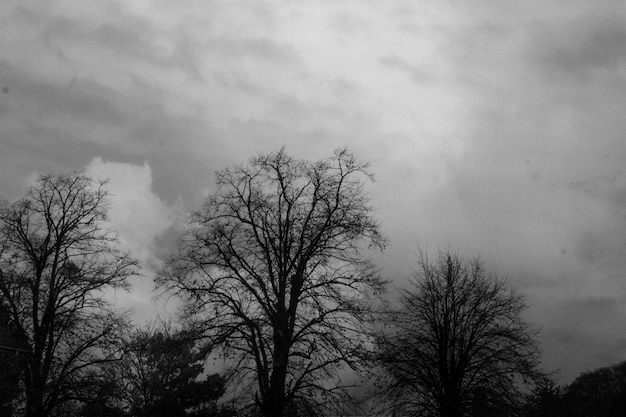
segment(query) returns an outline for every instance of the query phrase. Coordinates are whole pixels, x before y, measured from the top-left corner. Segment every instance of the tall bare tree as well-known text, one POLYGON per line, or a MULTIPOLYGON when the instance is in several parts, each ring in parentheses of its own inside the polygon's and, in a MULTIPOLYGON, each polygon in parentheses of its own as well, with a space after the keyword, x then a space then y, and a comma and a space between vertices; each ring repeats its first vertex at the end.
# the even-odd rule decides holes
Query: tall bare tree
POLYGON ((479 259, 465 260, 448 250, 440 253, 438 259, 431 263, 423 253, 420 260, 421 269, 413 282, 414 289, 403 292, 401 309, 387 312, 378 341, 377 359, 382 366, 383 393, 396 411, 409 411, 444 417, 508 415, 515 409, 517 399, 521 399, 518 390, 523 380, 531 381, 541 376, 537 369, 540 357, 535 341, 536 331, 522 319, 522 314, 526 307, 522 296, 509 289, 504 281, 486 274, 479 259))
POLYGON ((96 183, 81 174, 58 176, 42 176, 37 184, 28 190, 25 197, 13 204, 3 203, 0 208, 0 302, 6 312, 15 336, 28 347, 23 381, 25 388, 25 416, 30 417, 43 417, 69 402, 83 399, 97 384, 98 375, 92 372, 91 365, 111 359, 110 354, 119 328, 125 324, 125 320, 113 312, 102 293, 109 288, 125 288, 127 277, 136 273, 136 262, 116 247, 116 235, 104 228, 107 209, 107 194, 103 183, 96 183))
POLYGON ((169 265, 160 278, 160 282, 188 300, 185 315, 211 340, 220 345, 235 362, 235 374, 228 379, 242 382, 251 396, 249 404, 267 416, 316 412, 320 406, 336 405, 345 399, 345 388, 337 371, 344 365, 356 367, 355 355, 368 297, 382 289, 383 283, 368 260, 362 256, 363 243, 382 248, 384 243, 364 189, 365 182, 372 179, 368 167, 345 149, 338 151, 330 158, 314 162, 293 159, 282 150, 252 158, 248 164, 236 166, 217 173, 217 190, 206 202, 202 210, 192 217, 189 233, 181 240, 180 254, 169 265))

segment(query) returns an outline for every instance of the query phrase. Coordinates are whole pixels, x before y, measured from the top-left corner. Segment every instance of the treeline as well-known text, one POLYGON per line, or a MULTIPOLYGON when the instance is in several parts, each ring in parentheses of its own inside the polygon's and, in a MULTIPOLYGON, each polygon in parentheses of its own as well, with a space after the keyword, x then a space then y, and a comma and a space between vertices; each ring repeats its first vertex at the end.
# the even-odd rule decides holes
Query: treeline
POLYGON ((525 412, 528 417, 609 417, 622 416, 626 415, 626 361, 615 365, 601 368, 580 374, 571 384, 562 387, 547 379, 542 383, 537 384, 527 402, 525 412))
POLYGON ((523 320, 525 298, 501 279, 486 272, 480 259, 467 259, 452 250, 443 250, 433 260, 420 253, 419 267, 408 289, 390 299, 385 278, 365 255, 367 247, 383 251, 386 242, 364 188, 373 178, 368 166, 343 148, 327 159, 311 161, 293 159, 282 150, 253 157, 248 162, 217 172, 216 190, 190 218, 178 248, 155 278, 160 291, 183 300, 176 326, 158 321, 144 328, 135 328, 129 318, 112 307, 107 293, 128 288, 128 279, 141 273, 137 260, 121 250, 116 234, 106 227, 109 194, 104 183, 77 174, 43 176, 18 202, 0 204, 0 415, 35 417, 64 416, 304 416, 365 414, 435 416, 598 416, 623 414, 625 381, 622 365, 584 375, 562 390, 540 369, 541 354, 536 342, 537 330, 523 320), (361 376, 366 388, 350 383, 352 373, 361 376), (367 401, 356 394, 366 389, 367 401), (606 384, 598 393, 599 380, 606 384))

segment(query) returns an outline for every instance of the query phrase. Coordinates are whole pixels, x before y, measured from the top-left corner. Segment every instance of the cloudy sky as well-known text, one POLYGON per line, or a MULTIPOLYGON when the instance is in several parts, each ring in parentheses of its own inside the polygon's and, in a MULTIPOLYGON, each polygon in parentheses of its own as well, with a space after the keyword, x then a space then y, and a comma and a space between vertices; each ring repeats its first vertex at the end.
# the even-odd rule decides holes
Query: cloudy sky
POLYGON ((547 369, 560 369, 561 381, 568 382, 580 372, 626 360, 626 24, 626 6, 620 1, 598 1, 318 0, 76 1, 4 0, 0 6, 0 197, 14 201, 40 173, 82 171, 96 178, 110 178, 114 201, 111 218, 124 244, 146 265, 146 277, 127 298, 144 317, 152 315, 150 272, 167 249, 182 214, 198 209, 206 193, 212 191, 214 171, 282 146, 298 158, 316 159, 330 155, 335 148, 346 146, 371 165, 378 181, 370 187, 371 198, 391 245, 376 259, 385 277, 402 287, 415 267, 415 255, 419 246, 432 252, 450 246, 466 256, 481 255, 490 271, 508 277, 513 287, 528 295, 528 318, 542 328, 541 339, 547 369))

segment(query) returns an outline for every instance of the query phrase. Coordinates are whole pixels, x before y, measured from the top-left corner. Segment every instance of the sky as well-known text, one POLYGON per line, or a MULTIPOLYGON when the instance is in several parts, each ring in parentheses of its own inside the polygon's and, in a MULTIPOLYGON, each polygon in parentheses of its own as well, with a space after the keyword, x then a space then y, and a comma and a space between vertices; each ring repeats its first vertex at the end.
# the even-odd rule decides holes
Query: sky
POLYGON ((518 291, 527 295, 527 320, 539 326, 545 369, 559 371, 558 379, 566 384, 581 372, 626 360, 626 99, 626 6, 622 1, 542 0, 509 1, 411 0, 180 0, 122 0, 86 1, 5 0, 0 5, 0 197, 14 202, 40 174, 79 171, 96 178, 108 178, 112 199, 110 218, 122 242, 144 264, 144 275, 123 298, 143 320, 157 314, 151 278, 173 244, 186 214, 199 209, 206 195, 214 189, 214 171, 283 147, 296 158, 320 159, 345 146, 370 165, 377 179, 367 190, 389 244, 384 253, 374 255, 382 275, 403 288, 415 269, 419 247, 434 255, 438 249, 451 247, 466 257, 481 256, 488 270, 506 279, 518 291))

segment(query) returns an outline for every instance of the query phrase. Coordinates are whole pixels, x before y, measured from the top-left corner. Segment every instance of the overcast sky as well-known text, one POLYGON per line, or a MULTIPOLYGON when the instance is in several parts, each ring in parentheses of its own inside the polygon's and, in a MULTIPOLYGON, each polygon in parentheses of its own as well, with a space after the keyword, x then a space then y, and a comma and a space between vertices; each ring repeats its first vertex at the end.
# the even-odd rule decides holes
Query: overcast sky
POLYGON ((568 382, 582 371, 626 360, 626 6, 620 1, 297 0, 159 1, 142 0, 80 1, 5 0, 0 3, 0 197, 14 201, 39 174, 81 171, 97 178, 111 178, 110 189, 115 195, 111 218, 124 244, 146 264, 146 277, 128 298, 143 317, 154 315, 149 274, 168 247, 181 214, 196 210, 213 186, 213 171, 285 145, 287 152, 299 158, 317 159, 331 155, 335 148, 346 146, 362 159, 371 162, 377 181, 368 189, 390 246, 377 260, 384 276, 402 287, 412 272, 419 246, 431 252, 450 246, 467 257, 481 255, 490 271, 509 278, 511 285, 528 296, 528 318, 542 328, 541 339, 547 369, 560 369, 561 381, 568 382))

